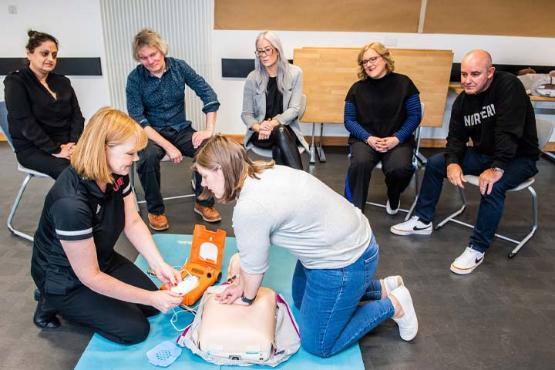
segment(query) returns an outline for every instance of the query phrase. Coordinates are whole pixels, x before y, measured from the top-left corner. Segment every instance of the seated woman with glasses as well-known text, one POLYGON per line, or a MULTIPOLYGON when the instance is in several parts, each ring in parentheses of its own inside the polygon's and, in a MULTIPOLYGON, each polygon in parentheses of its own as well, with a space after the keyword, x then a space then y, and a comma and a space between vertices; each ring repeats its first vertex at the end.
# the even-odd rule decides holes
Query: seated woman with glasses
POLYGON ((360 69, 358 74, 359 80, 352 85, 345 99, 344 124, 349 132, 350 162, 346 182, 345 197, 364 212, 372 169, 381 161, 387 187, 387 195, 386 212, 392 216, 399 211, 400 196, 411 180, 414 170, 411 160, 415 143, 413 134, 421 120, 421 106, 418 90, 409 77, 394 72, 394 62, 388 49, 380 43, 374 42, 362 47, 358 55, 358 62, 360 69))
POLYGON ((69 165, 74 146, 83 131, 84 121, 75 93, 68 78, 53 72, 57 64, 58 42, 52 35, 30 30, 28 34, 29 38, 26 48, 27 52, 28 66, 7 75, 4 81, 6 106, 8 113, 9 130, 12 137, 17 159, 21 166, 44 173, 56 179, 65 168, 69 165))
POLYGON ((247 149, 255 146, 265 149, 271 149, 273 158, 277 163, 297 169, 303 168, 297 144, 301 144, 308 152, 308 146, 301 132, 298 119, 301 108, 303 77, 302 71, 299 67, 290 64, 284 55, 282 45, 278 36, 273 31, 265 31, 258 35, 255 43, 256 49, 255 70, 248 75, 244 89, 243 105, 241 118, 247 127, 244 144, 247 149))

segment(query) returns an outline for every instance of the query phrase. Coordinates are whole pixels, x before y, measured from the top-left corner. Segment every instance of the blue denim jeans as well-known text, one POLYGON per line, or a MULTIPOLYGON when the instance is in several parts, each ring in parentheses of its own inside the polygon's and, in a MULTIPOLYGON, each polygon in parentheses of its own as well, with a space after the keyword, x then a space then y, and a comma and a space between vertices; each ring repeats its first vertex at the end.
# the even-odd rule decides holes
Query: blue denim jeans
POLYGON ((361 257, 349 266, 337 269, 309 269, 297 262, 292 282, 292 288, 294 304, 300 311, 299 323, 301 338, 301 344, 306 351, 320 357, 329 357, 349 347, 385 320, 392 317, 394 313, 394 308, 389 298, 381 299, 381 289, 380 282, 374 278, 379 259, 379 247, 373 237, 368 247, 361 257), (360 301, 369 301, 361 305, 360 301))
MULTIPOLYGON (((502 215, 506 191, 515 187, 538 172, 535 159, 526 157, 517 157, 512 160, 499 181, 494 184, 492 192, 488 195, 482 195, 479 207, 476 223, 469 243, 472 248, 481 252, 485 252, 491 243, 493 239, 502 215)), ((415 213, 424 223, 432 221, 443 184, 443 180, 446 176, 446 162, 444 153, 440 153, 429 158, 426 167, 425 175, 422 184, 419 198, 416 206, 415 213)), ((493 158, 468 148, 461 164, 464 175, 478 175, 491 166, 493 158)))

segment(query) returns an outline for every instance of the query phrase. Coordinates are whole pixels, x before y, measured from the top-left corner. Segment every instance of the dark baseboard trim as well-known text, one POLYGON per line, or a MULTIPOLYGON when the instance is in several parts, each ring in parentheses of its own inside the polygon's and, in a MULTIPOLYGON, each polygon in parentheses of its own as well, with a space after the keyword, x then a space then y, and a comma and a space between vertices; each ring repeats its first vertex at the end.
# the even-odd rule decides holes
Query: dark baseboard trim
MULTIPOLYGON (((245 59, 223 58, 221 59, 222 66, 222 77, 227 78, 246 78, 248 74, 254 69, 254 59, 245 59)), ((494 64, 494 65, 498 71, 506 71, 516 75, 519 70, 527 68, 533 68, 538 73, 548 73, 553 70, 555 70, 555 66, 524 65, 494 64)), ((450 81, 460 82, 460 63, 453 63, 450 77, 450 81)), ((290 60, 291 64, 294 61, 290 60)))
MULTIPOLYGON (((221 58, 222 74, 222 78, 246 78, 250 72, 254 70, 255 66, 255 59, 241 59, 225 58, 221 58)), ((290 63, 293 63, 293 60, 289 60, 290 63)))
MULTIPOLYGON (((550 66, 528 65, 520 65, 498 64, 493 64, 497 71, 503 71, 511 73, 517 75, 519 71, 523 69, 530 68, 534 69, 538 74, 546 74, 553 70, 555 70, 555 66, 550 66)), ((453 63, 452 66, 450 78, 450 81, 455 82, 460 82, 461 63, 453 63)))
MULTIPOLYGON (((101 57, 91 57, 89 58, 59 58, 55 71, 58 74, 69 76, 102 76, 101 57)), ((0 58, 0 76, 4 76, 11 72, 15 71, 26 66, 28 61, 24 58, 0 58)))

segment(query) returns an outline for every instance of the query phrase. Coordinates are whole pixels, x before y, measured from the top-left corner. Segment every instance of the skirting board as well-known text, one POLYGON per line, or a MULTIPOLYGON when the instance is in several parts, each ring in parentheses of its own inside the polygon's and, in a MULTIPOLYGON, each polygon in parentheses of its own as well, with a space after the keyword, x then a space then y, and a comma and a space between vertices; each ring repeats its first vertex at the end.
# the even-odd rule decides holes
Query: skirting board
MULTIPOLYGON (((347 137, 333 136, 324 136, 323 139, 323 146, 347 146, 347 137)), ((421 147, 426 148, 444 148, 446 145, 446 139, 442 139, 422 138, 421 141, 421 147)), ((243 143, 244 135, 230 134, 226 134, 225 136, 238 142, 243 143)), ((549 142, 544 149, 546 151, 555 151, 555 142, 549 142)), ((310 136, 304 136, 308 143, 312 142, 310 136)))
MULTIPOLYGON (((323 137, 323 146, 347 146, 347 137, 329 136, 323 137)), ((426 148, 444 148, 446 144, 446 139, 421 139, 421 147, 426 148)), ((227 134, 225 136, 237 142, 242 144, 244 136, 236 134, 227 134)), ((545 146, 544 151, 555 152, 555 142, 550 142, 545 146)), ((6 141, 4 135, 0 132, 0 141, 6 141)), ((306 135, 305 139, 310 143, 311 137, 306 135)))

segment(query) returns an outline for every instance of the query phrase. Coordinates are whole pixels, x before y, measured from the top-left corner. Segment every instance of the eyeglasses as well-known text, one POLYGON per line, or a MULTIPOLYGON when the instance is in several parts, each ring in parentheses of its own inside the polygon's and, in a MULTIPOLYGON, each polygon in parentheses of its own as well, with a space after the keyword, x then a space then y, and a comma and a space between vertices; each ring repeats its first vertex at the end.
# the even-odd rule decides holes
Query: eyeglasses
POLYGON ((255 55, 258 57, 266 55, 266 56, 270 56, 273 54, 274 50, 272 47, 266 47, 268 48, 260 49, 259 49, 255 51, 255 55))
POLYGON ((364 66, 368 64, 375 64, 381 56, 375 56, 368 59, 365 59, 361 60, 360 65, 364 66))

